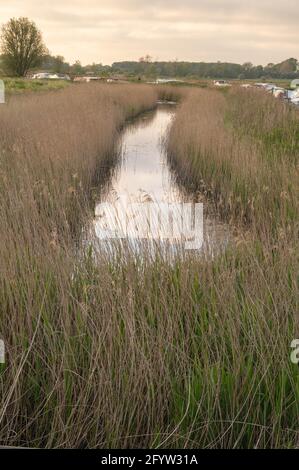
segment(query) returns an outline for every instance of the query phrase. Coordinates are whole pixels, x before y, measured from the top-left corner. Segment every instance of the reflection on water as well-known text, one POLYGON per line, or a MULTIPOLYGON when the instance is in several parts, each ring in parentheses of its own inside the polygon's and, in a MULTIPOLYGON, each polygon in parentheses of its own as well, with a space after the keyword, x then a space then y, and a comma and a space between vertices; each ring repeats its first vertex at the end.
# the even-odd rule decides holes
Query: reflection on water
MULTIPOLYGON (((159 105, 158 111, 150 112, 145 114, 134 122, 126 127, 122 137, 121 160, 120 165, 110 184, 106 193, 103 197, 107 200, 114 200, 118 197, 122 197, 126 196, 130 201, 139 202, 150 201, 162 202, 168 200, 177 189, 172 183, 163 149, 163 142, 168 126, 171 122, 175 110, 174 106, 159 105)), ((176 200, 178 196, 173 199, 176 200)))
MULTIPOLYGON (((179 186, 170 170, 168 165, 163 143, 167 135, 167 131, 175 114, 175 106, 160 103, 156 111, 146 113, 127 126, 121 137, 120 161, 110 179, 102 190, 99 202, 95 209, 95 217, 92 224, 92 231, 99 246, 103 247, 104 242, 111 252, 117 237, 116 222, 111 222, 111 214, 109 215, 110 225, 107 232, 107 216, 104 223, 103 204, 119 207, 123 205, 140 203, 142 209, 150 205, 151 212, 162 213, 161 209, 170 204, 177 208, 182 203, 198 202, 196 196, 189 193, 179 186), (115 233, 109 238, 109 230, 115 233), (114 238, 113 244, 111 238, 114 238)), ((229 236, 228 228, 210 216, 206 206, 204 204, 204 219, 203 234, 204 242, 202 251, 214 253, 228 244, 229 236)), ((138 218, 139 228, 143 234, 140 239, 129 233, 124 243, 133 242, 134 249, 142 247, 146 244, 154 242, 157 248, 157 243, 167 249, 177 247, 182 243, 177 238, 168 241, 160 235, 156 236, 143 236, 146 231, 144 225, 148 224, 148 220, 144 219, 144 209, 143 216, 138 218)), ((192 227, 198 230, 195 222, 191 220, 192 227)), ((172 218, 176 218, 177 213, 173 211, 172 218)))

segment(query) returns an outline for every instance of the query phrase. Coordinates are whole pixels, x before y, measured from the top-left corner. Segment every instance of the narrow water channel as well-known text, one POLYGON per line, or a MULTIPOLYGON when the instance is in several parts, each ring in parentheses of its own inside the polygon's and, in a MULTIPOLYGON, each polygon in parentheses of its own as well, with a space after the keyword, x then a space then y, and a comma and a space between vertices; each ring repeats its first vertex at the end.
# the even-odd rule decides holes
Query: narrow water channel
MULTIPOLYGON (((169 244, 169 227, 162 227, 161 215, 171 207, 171 216, 162 219, 172 223, 174 228, 176 220, 182 217, 182 205, 188 206, 186 213, 195 215, 193 208, 195 202, 199 202, 198 196, 188 192, 178 185, 178 175, 173 175, 168 164, 164 143, 167 136, 167 131, 176 112, 176 106, 172 104, 160 103, 156 110, 146 113, 142 115, 126 126, 121 138, 119 163, 113 171, 110 179, 102 190, 99 200, 95 208, 95 217, 92 223, 92 231, 98 244, 102 245, 108 241, 120 239, 132 242, 135 249, 140 240, 162 245, 177 246, 183 243, 183 239, 173 238, 169 244), (126 218, 135 219, 128 230, 124 231, 124 213, 126 218), (150 231, 148 217, 151 213, 150 231), (140 208, 137 214, 136 205, 140 208)), ((229 240, 229 231, 227 226, 219 222, 210 212, 208 206, 204 202, 203 207, 203 226, 202 231, 203 243, 199 251, 214 254, 225 247, 229 240)), ((187 235, 192 238, 200 228, 189 216, 190 229, 187 235)))

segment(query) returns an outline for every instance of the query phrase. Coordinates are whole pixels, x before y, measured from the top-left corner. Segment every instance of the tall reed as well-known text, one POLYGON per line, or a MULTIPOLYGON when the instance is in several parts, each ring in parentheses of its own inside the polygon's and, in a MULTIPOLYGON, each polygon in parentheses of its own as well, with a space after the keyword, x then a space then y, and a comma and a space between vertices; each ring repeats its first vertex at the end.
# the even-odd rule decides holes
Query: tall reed
MULTIPOLYGON (((154 261, 145 252, 142 259, 116 250, 112 259, 88 246, 78 254, 74 242, 76 231, 88 208, 90 190, 103 174, 105 166, 113 161, 114 142, 126 119, 155 104, 157 90, 140 86, 92 86, 67 89, 58 93, 18 98, 0 110, 0 122, 2 130, 0 180, 0 316, 1 334, 6 346, 6 363, 0 366, 0 444, 36 447, 122 447, 205 447, 216 448, 239 447, 295 447, 298 443, 299 379, 297 366, 291 364, 289 345, 297 330, 295 313, 298 309, 298 250, 284 236, 270 246, 262 239, 242 240, 215 259, 179 258, 171 265, 158 256, 154 261)), ((231 145, 231 137, 219 141, 214 117, 222 125, 220 112, 227 107, 222 96, 209 94, 198 100, 196 108, 186 96, 169 137, 175 139, 185 169, 196 170, 187 161, 203 142, 211 158, 200 165, 211 175, 226 167, 220 151, 231 145), (203 119, 193 120, 197 113, 209 120, 209 128, 203 119), (212 139, 215 145, 218 161, 213 156, 212 139)), ((242 172, 247 177, 249 155, 245 151, 242 172)), ((229 187, 225 171, 222 178, 224 190, 229 187)), ((221 126, 220 135, 227 135, 221 126)))
POLYGON ((270 237, 294 230, 298 231, 299 209, 298 177, 299 145, 299 114, 288 105, 258 91, 234 90, 225 95, 215 91, 194 91, 182 104, 170 132, 168 147, 171 162, 189 182, 204 191, 216 204, 218 209, 226 219, 249 226, 260 233, 271 232, 270 237))

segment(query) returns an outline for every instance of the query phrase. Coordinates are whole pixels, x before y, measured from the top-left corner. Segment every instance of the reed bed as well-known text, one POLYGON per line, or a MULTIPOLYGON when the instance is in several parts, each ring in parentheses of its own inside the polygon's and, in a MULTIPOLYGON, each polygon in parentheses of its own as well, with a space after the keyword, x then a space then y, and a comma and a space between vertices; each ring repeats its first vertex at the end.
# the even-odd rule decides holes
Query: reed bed
MULTIPOLYGON (((297 333, 298 291, 297 280, 299 251, 285 236, 268 244, 269 236, 243 239, 214 259, 195 258, 191 259, 178 258, 170 264, 158 257, 153 261, 145 252, 142 258, 116 251, 113 258, 94 252, 90 245, 78 254, 75 242, 90 205, 90 195, 94 186, 101 183, 106 167, 114 162, 114 144, 125 120, 156 104, 157 89, 139 86, 98 86, 62 90, 49 94, 19 98, 0 111, 0 124, 2 129, 0 191, 0 312, 1 334, 6 346, 6 363, 0 366, 0 445, 37 447, 116 448, 156 447, 173 448, 229 448, 295 447, 299 441, 298 423, 299 385, 298 367, 290 362, 290 343, 297 333)), ((202 143, 208 148, 207 123, 201 118, 193 128, 193 118, 204 109, 206 119, 214 118, 209 108, 214 110, 221 124, 218 108, 226 110, 225 97, 211 94, 196 98, 184 97, 171 133, 169 144, 175 144, 177 163, 196 178, 195 167, 185 162, 202 143), (210 104, 204 108, 206 96, 210 104)), ((218 135, 210 130, 208 137, 224 150, 231 140, 218 142, 218 135)), ((201 167, 213 165, 215 173, 220 162, 209 159, 201 167)), ((223 188, 229 187, 224 173, 223 188)))
MULTIPOLYGON (((222 218, 238 229, 233 258, 240 277, 237 286, 233 287, 232 298, 223 300, 223 305, 230 313, 235 300, 238 304, 235 320, 230 318, 229 325, 234 330, 234 321, 240 321, 248 339, 249 330, 253 332, 252 342, 259 350, 254 361, 253 377, 262 382, 271 380, 272 384, 265 394, 259 395, 256 406, 265 406, 276 414, 275 397, 282 397, 281 410, 286 417, 298 419, 298 395, 297 386, 289 388, 289 398, 280 396, 285 383, 298 382, 298 368, 290 364, 287 348, 293 338, 298 337, 298 306, 299 292, 298 279, 299 265, 298 261, 299 243, 298 233, 299 221, 299 188, 298 184, 299 170, 299 115, 297 110, 263 92, 234 89, 225 94, 214 91, 193 91, 181 104, 169 133, 168 146, 169 160, 174 172, 186 187, 205 194, 222 218), (276 370, 260 372, 259 368, 270 367, 278 349, 282 355, 276 370), (279 316, 281 320, 282 330, 271 330, 279 316), (286 382, 275 382, 274 378, 285 374, 286 382), (292 411, 287 404, 292 402, 295 406, 292 411), (264 343, 266 330, 270 337, 264 343), (252 326, 248 330, 248 320, 252 326), (250 286, 250 293, 245 286, 250 286), (267 354, 262 350, 267 347, 267 354)), ((248 353, 247 347, 238 341, 244 337, 240 330, 233 341, 230 332, 227 345, 238 342, 239 354, 240 378, 246 376, 248 353)), ((231 271, 230 260, 226 258, 221 270, 222 281, 213 271, 213 280, 221 296, 227 288, 221 283, 227 275, 236 281, 231 271)), ((243 389, 240 393, 244 404, 238 407, 245 412, 253 427, 269 426, 253 412, 253 419, 249 418, 253 410, 246 400, 243 389)), ((260 431, 263 442, 251 441, 250 447, 283 447, 287 444, 276 435, 273 441, 266 443, 264 431, 260 431)), ((222 389, 226 380, 217 368, 216 376, 222 389)), ((280 434, 284 426, 281 420, 277 428, 272 421, 271 430, 280 434)), ((237 438, 229 444, 235 447, 243 443, 237 438)), ((220 332, 218 338, 222 342, 224 337, 220 332)), ((296 446, 296 439, 292 444, 290 440, 289 446, 296 446)), ((231 356, 226 349, 225 357, 231 356)), ((219 410, 223 411, 223 407, 219 403, 219 410)))
MULTIPOLYGON (((4 199, 13 191, 23 195, 24 215, 26 210, 39 219, 44 216, 47 220, 43 220, 42 224, 49 222, 58 225, 52 230, 61 230, 65 223, 71 224, 73 228, 78 226, 77 220, 85 201, 93 187, 98 184, 103 175, 105 169, 111 165, 111 160, 118 134, 125 121, 148 109, 156 107, 157 92, 146 86, 136 87, 128 85, 117 87, 106 85, 92 84, 66 88, 62 91, 35 95, 12 96, 6 106, 1 107, 0 126, 2 131, 1 150, 1 164, 3 180, 0 184, 4 199)), ((9 215, 16 214, 16 208, 9 215)))

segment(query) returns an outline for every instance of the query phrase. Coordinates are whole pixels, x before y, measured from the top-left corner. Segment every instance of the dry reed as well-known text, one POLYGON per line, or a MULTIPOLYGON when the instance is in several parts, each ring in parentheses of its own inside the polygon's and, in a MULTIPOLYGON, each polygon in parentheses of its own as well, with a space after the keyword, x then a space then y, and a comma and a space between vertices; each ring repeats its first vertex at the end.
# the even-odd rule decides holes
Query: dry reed
MULTIPOLYGON (((112 86, 72 88, 54 94, 13 100, 0 114, 2 132, 0 190, 0 308, 1 334, 5 341, 7 352, 5 365, 0 365, 0 441, 2 445, 20 445, 34 447, 223 447, 292 447, 298 443, 299 378, 297 368, 289 359, 289 344, 295 333, 294 312, 298 311, 298 288, 296 283, 298 252, 283 238, 275 250, 260 240, 244 241, 213 260, 178 260, 171 266, 158 257, 155 262, 145 256, 140 262, 128 253, 126 257, 115 254, 116 261, 99 254, 97 259, 90 246, 78 258, 74 245, 74 232, 87 210, 90 189, 103 175, 103 166, 110 162, 118 132, 126 119, 146 108, 153 107, 157 96, 151 88, 112 86)), ((225 109, 225 99, 210 93, 193 105, 186 97, 170 135, 176 142, 174 148, 184 156, 184 168, 190 169, 187 157, 198 151, 197 145, 203 145, 210 157, 200 166, 212 175, 225 167, 223 154, 234 139, 225 135, 218 109, 225 109)), ((246 179, 251 172, 246 146, 244 165, 240 170, 246 179)), ((224 172, 218 188, 229 188, 224 172)))

